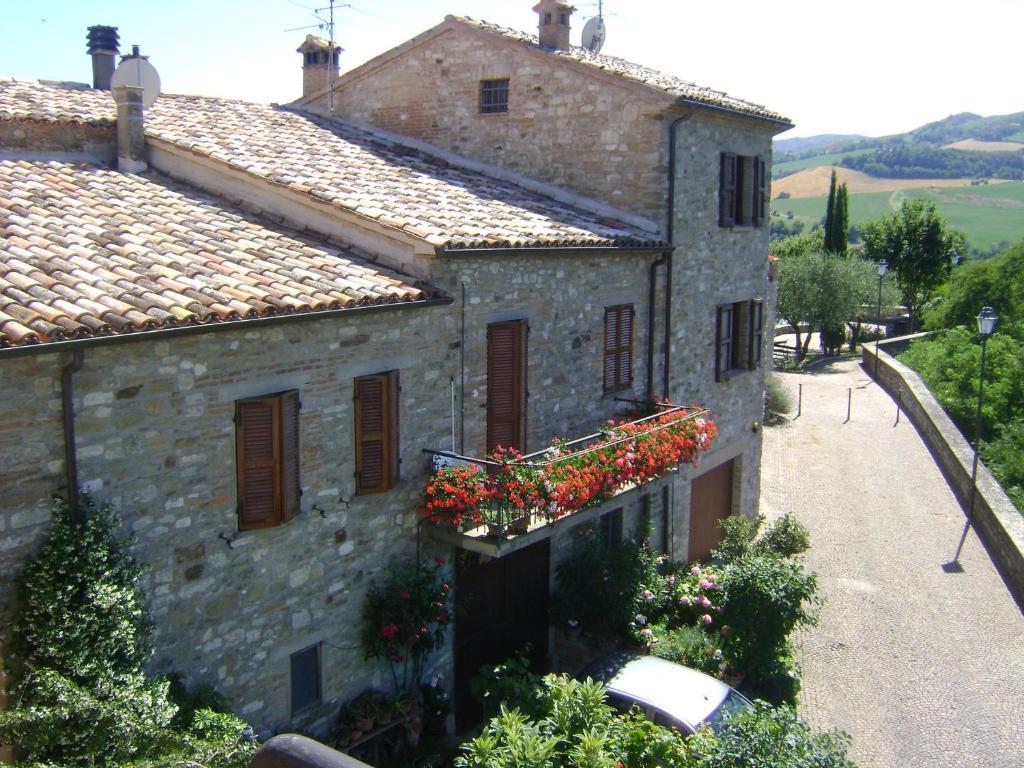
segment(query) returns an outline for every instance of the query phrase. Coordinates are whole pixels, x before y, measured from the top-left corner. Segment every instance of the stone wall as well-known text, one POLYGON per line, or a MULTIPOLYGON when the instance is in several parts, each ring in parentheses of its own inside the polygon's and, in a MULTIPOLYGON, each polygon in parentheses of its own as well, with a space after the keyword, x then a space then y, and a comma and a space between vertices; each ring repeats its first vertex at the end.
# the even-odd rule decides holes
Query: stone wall
MULTIPOLYGON (((952 490, 968 513, 971 505, 973 453, 972 446, 955 425, 918 375, 891 355, 906 345, 905 337, 880 343, 877 361, 873 344, 861 345, 863 368, 898 401, 929 447, 952 490)), ((1024 518, 983 463, 979 462, 973 523, 1009 589, 1019 604, 1024 606, 1024 518)))
MULTIPOLYGON (((365 588, 389 561, 415 555, 416 507, 422 482, 422 449, 448 430, 448 377, 453 367, 451 312, 446 307, 354 314, 343 318, 267 326, 90 348, 74 383, 80 482, 97 497, 111 502, 124 519, 124 532, 135 536, 134 554, 148 569, 143 586, 156 623, 154 672, 177 670, 220 689, 260 729, 285 727, 289 720, 289 654, 321 641, 324 702, 353 695, 367 685, 383 683, 378 666, 366 663, 358 643, 358 617, 365 588), (234 404, 236 399, 298 388, 302 399, 301 428, 302 515, 281 527, 238 533, 236 515, 234 404), (354 497, 352 378, 357 375, 400 369, 402 480, 392 492, 354 497)), ((6 394, 0 425, 0 463, 4 468, 0 530, 4 601, 19 562, 37 543, 49 519, 49 498, 64 485, 58 355, 44 353, 5 360, 0 369, 0 386, 6 394)), ((313 722, 330 707, 305 717, 313 722)))
POLYGON ((673 100, 617 78, 586 74, 582 67, 557 64, 551 55, 498 36, 457 26, 425 39, 397 59, 371 62, 343 76, 335 93, 334 110, 342 118, 377 126, 601 200, 629 212, 656 218, 663 207, 664 179, 660 113, 673 100), (509 112, 480 115, 478 105, 480 80, 509 78, 509 112))
MULTIPOLYGON (((760 157, 770 162, 766 173, 770 179, 772 128, 756 121, 724 116, 698 109, 691 118, 680 124, 677 134, 677 150, 672 301, 671 398, 676 402, 701 404, 711 408, 720 436, 714 450, 705 456, 698 468, 683 468, 673 493, 677 508, 689 509, 690 479, 730 458, 737 458, 733 504, 737 513, 753 515, 758 511, 761 443, 759 423, 763 417, 764 377, 771 368, 771 355, 774 297, 773 286, 768 280, 768 226, 721 228, 718 219, 718 176, 721 151, 760 157), (716 306, 755 298, 764 299, 764 327, 761 368, 751 371, 740 371, 725 381, 715 382, 716 306)), ((684 551, 689 532, 685 523, 677 532, 677 545, 684 551)), ((658 311, 659 350, 663 325, 658 311)))
POLYGON ((83 155, 102 162, 112 162, 116 154, 116 139, 114 127, 31 121, 0 121, 0 155, 13 155, 29 153, 45 154, 47 158, 62 159, 70 155, 83 155))

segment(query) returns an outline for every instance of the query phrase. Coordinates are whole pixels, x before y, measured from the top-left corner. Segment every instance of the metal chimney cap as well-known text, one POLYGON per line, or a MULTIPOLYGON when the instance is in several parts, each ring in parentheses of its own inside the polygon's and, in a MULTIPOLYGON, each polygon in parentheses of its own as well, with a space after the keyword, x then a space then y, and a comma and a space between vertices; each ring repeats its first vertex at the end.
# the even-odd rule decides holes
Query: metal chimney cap
POLYGON ((119 41, 118 28, 114 26, 100 25, 88 26, 87 43, 87 52, 89 55, 100 52, 111 52, 115 54, 119 51, 119 41))

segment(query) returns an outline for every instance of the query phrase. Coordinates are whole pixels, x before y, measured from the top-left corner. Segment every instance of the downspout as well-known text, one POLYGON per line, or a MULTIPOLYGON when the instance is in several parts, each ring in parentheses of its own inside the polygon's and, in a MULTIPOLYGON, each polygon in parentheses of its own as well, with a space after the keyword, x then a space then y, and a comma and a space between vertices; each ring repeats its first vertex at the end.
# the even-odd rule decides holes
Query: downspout
POLYGON ((665 208, 666 212, 665 237, 671 248, 650 265, 650 276, 649 327, 647 351, 647 398, 653 397, 654 381, 654 327, 655 269, 662 264, 666 264, 665 289, 665 363, 662 380, 662 396, 671 399, 670 387, 672 364, 672 285, 673 253, 675 249, 676 211, 676 137, 679 125, 693 117, 693 104, 686 104, 686 114, 675 119, 669 127, 669 182, 665 208))
POLYGON ((655 349, 654 333, 655 325, 656 279, 657 269, 666 263, 670 251, 665 251, 650 265, 649 280, 649 285, 647 351, 647 378, 646 397, 647 401, 653 401, 655 396, 654 387, 654 359, 655 349))
POLYGON ((84 354, 81 349, 74 349, 71 353, 71 358, 68 364, 62 367, 61 374, 66 483, 67 489, 67 498, 71 519, 76 522, 80 521, 78 484, 77 459, 75 444, 75 433, 73 391, 73 375, 80 370, 83 364, 84 354))

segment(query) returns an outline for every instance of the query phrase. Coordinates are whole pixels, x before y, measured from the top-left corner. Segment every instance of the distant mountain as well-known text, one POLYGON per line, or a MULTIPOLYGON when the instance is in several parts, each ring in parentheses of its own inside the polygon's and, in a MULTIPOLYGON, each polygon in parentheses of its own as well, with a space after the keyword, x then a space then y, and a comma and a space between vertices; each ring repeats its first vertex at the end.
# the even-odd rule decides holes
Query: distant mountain
POLYGON ((942 178, 993 178, 1017 180, 1024 178, 1024 111, 1011 114, 986 117, 971 113, 960 113, 922 126, 906 133, 880 137, 863 137, 835 134, 828 134, 797 139, 784 139, 774 142, 773 176, 777 178, 814 167, 838 165, 857 170, 877 178, 931 179, 942 178))
POLYGON ((775 140, 773 145, 775 153, 788 153, 797 154, 813 150, 817 153, 827 152, 869 138, 861 135, 852 134, 848 135, 840 134, 822 134, 808 137, 781 139, 775 140))

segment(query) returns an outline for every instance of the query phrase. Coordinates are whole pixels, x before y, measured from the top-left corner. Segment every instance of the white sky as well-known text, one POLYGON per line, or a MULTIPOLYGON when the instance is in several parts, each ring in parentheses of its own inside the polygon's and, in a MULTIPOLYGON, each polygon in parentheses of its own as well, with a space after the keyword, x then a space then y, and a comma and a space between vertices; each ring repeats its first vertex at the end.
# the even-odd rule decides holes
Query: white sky
MULTIPOLYGON (((609 37, 603 52, 635 61, 770 107, 797 122, 791 136, 831 133, 884 134, 902 132, 957 112, 969 111, 987 115, 1023 111, 1024 0, 855 0, 843 4, 821 0, 732 0, 728 3, 674 0, 606 0, 604 7, 609 37)), ((92 76, 85 50, 86 27, 93 23, 119 25, 123 53, 137 42, 160 71, 165 91, 287 102, 301 94, 300 56, 294 51, 307 31, 284 31, 314 22, 306 7, 326 5, 323 0, 0 0, 0 76, 88 81, 92 76)), ((477 17, 523 30, 536 30, 535 0, 350 0, 353 7, 336 10, 337 38, 343 48, 343 71, 439 23, 447 13, 477 17)), ((574 20, 574 43, 586 18, 596 14, 596 2, 578 2, 574 20)))

